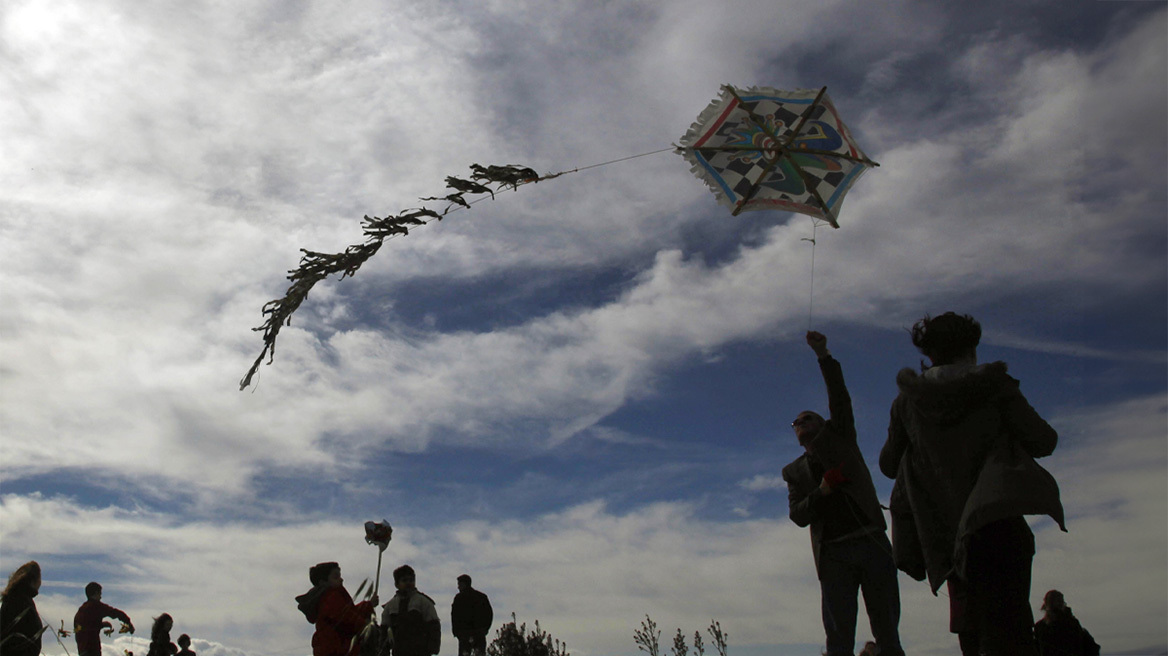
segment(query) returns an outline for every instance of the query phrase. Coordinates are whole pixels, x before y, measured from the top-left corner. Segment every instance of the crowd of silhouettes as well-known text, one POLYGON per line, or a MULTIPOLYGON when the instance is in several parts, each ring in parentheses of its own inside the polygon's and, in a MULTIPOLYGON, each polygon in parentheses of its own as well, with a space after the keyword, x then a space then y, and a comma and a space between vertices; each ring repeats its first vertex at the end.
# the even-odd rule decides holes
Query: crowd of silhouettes
MULTIPOLYGON (((1004 362, 978 363, 981 325, 970 316, 948 312, 934 318, 926 315, 911 328, 912 342, 930 362, 897 374, 898 393, 891 410, 887 439, 880 451, 879 470, 894 481, 890 502, 892 541, 860 446, 841 364, 828 352, 826 335, 809 330, 805 339, 815 353, 828 393, 829 418, 808 409, 797 414, 791 425, 804 452, 782 472, 788 490, 790 519, 810 531, 828 656, 853 655, 859 595, 861 590, 874 639, 864 645, 861 655, 904 656, 898 633, 900 611, 898 570, 927 583, 935 594, 945 586, 950 606, 949 630, 957 635, 963 656, 1097 656, 1101 650, 1056 589, 1043 596, 1043 617, 1035 623, 1029 602, 1035 541, 1024 514, 1047 514, 1065 530, 1056 482, 1033 460, 1053 453, 1058 433, 1032 408, 1004 362)), ((354 656, 371 653, 398 656, 434 656, 441 647, 441 625, 434 600, 418 589, 415 569, 405 564, 393 570, 395 593, 377 618, 378 594, 357 603, 345 588, 338 562, 322 562, 309 569, 310 590, 295 600, 315 630, 312 639, 313 656, 354 656)), ((39 656, 47 629, 35 607, 43 573, 37 561, 29 561, 13 571, 0 598, 0 648, 5 656, 39 656)), ((463 573, 451 606, 451 626, 461 656, 484 656, 492 615, 490 600, 463 573)), ((73 619, 79 656, 101 656, 99 631, 113 632, 106 618, 120 619, 125 633, 135 631, 129 614, 102 602, 102 586, 94 581, 85 587, 86 599, 73 619)), ((188 634, 171 643, 172 617, 165 612, 153 619, 147 656, 194 656, 188 634)))
MULTIPOLYGON (((355 602, 345 587, 337 562, 323 562, 309 568, 310 590, 296 598, 299 609, 315 628, 311 643, 314 656, 354 656, 358 654, 391 654, 395 656, 431 656, 439 652, 441 644, 441 623, 434 600, 417 588, 417 574, 408 563, 393 570, 395 595, 383 605, 379 623, 375 612, 380 601, 375 591, 367 600, 355 602)), ((472 588, 470 575, 462 574, 455 580, 459 589, 451 604, 451 627, 459 645, 459 656, 486 656, 486 638, 494 617, 488 595, 472 588)))
MULTIPOLYGON (((85 600, 74 615, 72 631, 63 627, 55 631, 41 617, 33 599, 38 595, 42 581, 41 566, 35 561, 29 561, 16 569, 9 577, 8 582, 0 596, 0 652, 5 656, 40 656, 46 632, 61 639, 71 634, 75 637, 78 656, 101 656, 101 632, 111 636, 114 630, 106 618, 118 619, 122 625, 119 632, 133 634, 136 630, 128 613, 102 602, 103 588, 98 582, 91 582, 84 587, 85 600)), ((147 656, 194 656, 195 652, 190 650, 190 636, 180 635, 178 647, 170 641, 169 634, 173 627, 173 617, 166 612, 154 619, 147 656)))

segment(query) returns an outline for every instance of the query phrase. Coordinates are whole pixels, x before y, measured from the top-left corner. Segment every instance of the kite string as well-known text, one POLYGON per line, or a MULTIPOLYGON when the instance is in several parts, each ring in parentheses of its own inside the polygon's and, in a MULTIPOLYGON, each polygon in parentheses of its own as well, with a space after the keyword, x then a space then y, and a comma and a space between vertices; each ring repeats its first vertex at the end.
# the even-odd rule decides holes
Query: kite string
POLYGON ((670 146, 672 147, 657 150, 636 155, 629 156, 587 166, 564 171, 559 174, 582 171, 638 158, 670 151, 676 150, 677 146, 670 146))
POLYGON ((814 218, 812 219, 813 233, 811 239, 803 239, 806 241, 810 241, 812 245, 810 272, 809 297, 808 322, 808 332, 812 330, 813 312, 814 288, 815 258, 817 241, 817 228, 820 222, 814 218))

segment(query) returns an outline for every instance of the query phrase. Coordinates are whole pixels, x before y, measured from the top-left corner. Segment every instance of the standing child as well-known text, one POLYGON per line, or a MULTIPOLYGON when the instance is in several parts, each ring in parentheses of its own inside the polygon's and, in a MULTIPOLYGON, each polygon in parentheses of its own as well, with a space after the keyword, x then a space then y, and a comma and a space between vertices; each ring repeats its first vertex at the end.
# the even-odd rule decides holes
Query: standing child
POLYGON ((196 652, 190 650, 191 639, 188 635, 184 633, 177 638, 177 643, 180 649, 177 656, 196 656, 196 652))
POLYGON ((178 648, 170 641, 169 633, 173 626, 173 618, 166 612, 155 618, 151 633, 151 642, 147 656, 173 656, 178 653, 178 648))

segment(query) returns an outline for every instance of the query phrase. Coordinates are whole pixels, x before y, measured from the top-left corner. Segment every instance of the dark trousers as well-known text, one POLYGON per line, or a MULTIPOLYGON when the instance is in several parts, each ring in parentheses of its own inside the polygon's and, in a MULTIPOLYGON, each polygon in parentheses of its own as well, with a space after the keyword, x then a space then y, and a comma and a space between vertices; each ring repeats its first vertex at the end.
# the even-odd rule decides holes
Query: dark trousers
POLYGON ((970 537, 965 575, 963 579, 950 580, 951 631, 957 632, 963 656, 1037 656, 1033 634, 1033 615, 1029 602, 1032 560, 1035 551, 1033 535, 1023 517, 1015 517, 988 524, 970 537))
POLYGON ((486 635, 462 636, 458 636, 459 648, 459 656, 469 656, 473 653, 476 656, 484 656, 486 649, 486 635))
POLYGON ((857 593, 862 592, 872 633, 882 656, 903 656, 898 633, 900 607, 897 571, 891 555, 891 546, 885 533, 881 531, 837 542, 823 544, 820 551, 819 569, 822 598, 822 614, 826 637, 827 656, 851 656, 854 652, 858 606, 857 593))

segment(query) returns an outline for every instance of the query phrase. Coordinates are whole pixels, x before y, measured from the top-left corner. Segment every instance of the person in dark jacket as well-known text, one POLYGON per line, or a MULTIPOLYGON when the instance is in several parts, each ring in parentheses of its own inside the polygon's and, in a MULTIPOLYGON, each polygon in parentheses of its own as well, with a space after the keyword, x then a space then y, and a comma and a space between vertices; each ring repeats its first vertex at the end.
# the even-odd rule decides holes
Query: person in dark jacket
POLYGON ((453 600, 451 613, 452 631, 459 642, 459 656, 484 656, 486 648, 486 641, 493 619, 493 610, 487 595, 472 587, 472 579, 468 574, 462 574, 457 579, 458 592, 453 600))
POLYGON ((170 632, 173 627, 173 618, 167 613, 163 613, 154 619, 151 631, 151 640, 147 656, 174 656, 178 651, 178 647, 169 639, 170 632))
POLYGON ((1034 625, 1034 632, 1040 656, 1099 656, 1101 647, 1073 614, 1070 607, 1066 605, 1064 596, 1059 590, 1050 590, 1045 595, 1041 609, 1045 616, 1034 625))
POLYGON ((102 602, 102 586, 96 582, 91 582, 84 588, 87 599, 79 608, 74 617, 74 625, 75 637, 79 656, 101 656, 100 632, 105 618, 115 618, 126 624, 130 633, 134 631, 132 621, 126 613, 102 602))
POLYGON ((890 504, 893 518, 894 550, 898 566, 920 579, 927 575, 934 595, 943 583, 949 584, 950 630, 958 634, 963 655, 1035 655, 1029 597, 1034 538, 1023 514, 1049 514, 1062 524, 1062 512, 1054 480, 1032 460, 1052 453, 1058 435, 1029 404, 1003 362, 978 365, 976 352, 982 328, 972 317, 949 312, 935 318, 925 317, 912 328, 913 343, 932 363, 920 374, 905 368, 897 376, 899 395, 892 405, 888 437, 879 457, 880 470, 895 482, 890 504))
POLYGON ((416 573, 410 565, 404 565, 394 570, 393 577, 397 591, 394 597, 383 606, 382 626, 388 627, 393 640, 393 656, 430 656, 438 653, 440 649, 441 632, 439 620, 434 601, 416 588, 416 573))
POLYGON ((353 656, 359 653, 362 641, 353 639, 365 628, 374 612, 378 599, 376 594, 369 600, 354 604, 351 595, 344 587, 339 564, 335 562, 325 562, 313 566, 309 571, 310 581, 314 588, 297 599, 306 615, 314 624, 316 629, 312 638, 313 656, 353 656))
POLYGON ((42 623, 34 599, 38 595, 41 584, 41 569, 37 561, 29 561, 16 569, 10 576, 6 587, 0 595, 0 651, 5 656, 39 656, 42 644, 41 637, 46 628, 42 623))
POLYGON ((805 452, 781 471, 787 484, 790 519, 801 528, 809 526, 814 559, 821 588, 821 604, 828 656, 853 655, 859 591, 862 590, 871 629, 882 656, 903 655, 898 632, 900 606, 897 573, 886 531, 886 525, 871 476, 858 445, 850 399, 839 363, 828 353, 826 336, 810 330, 805 339, 816 355, 827 388, 830 419, 811 411, 801 412, 792 423, 797 439, 805 452))

